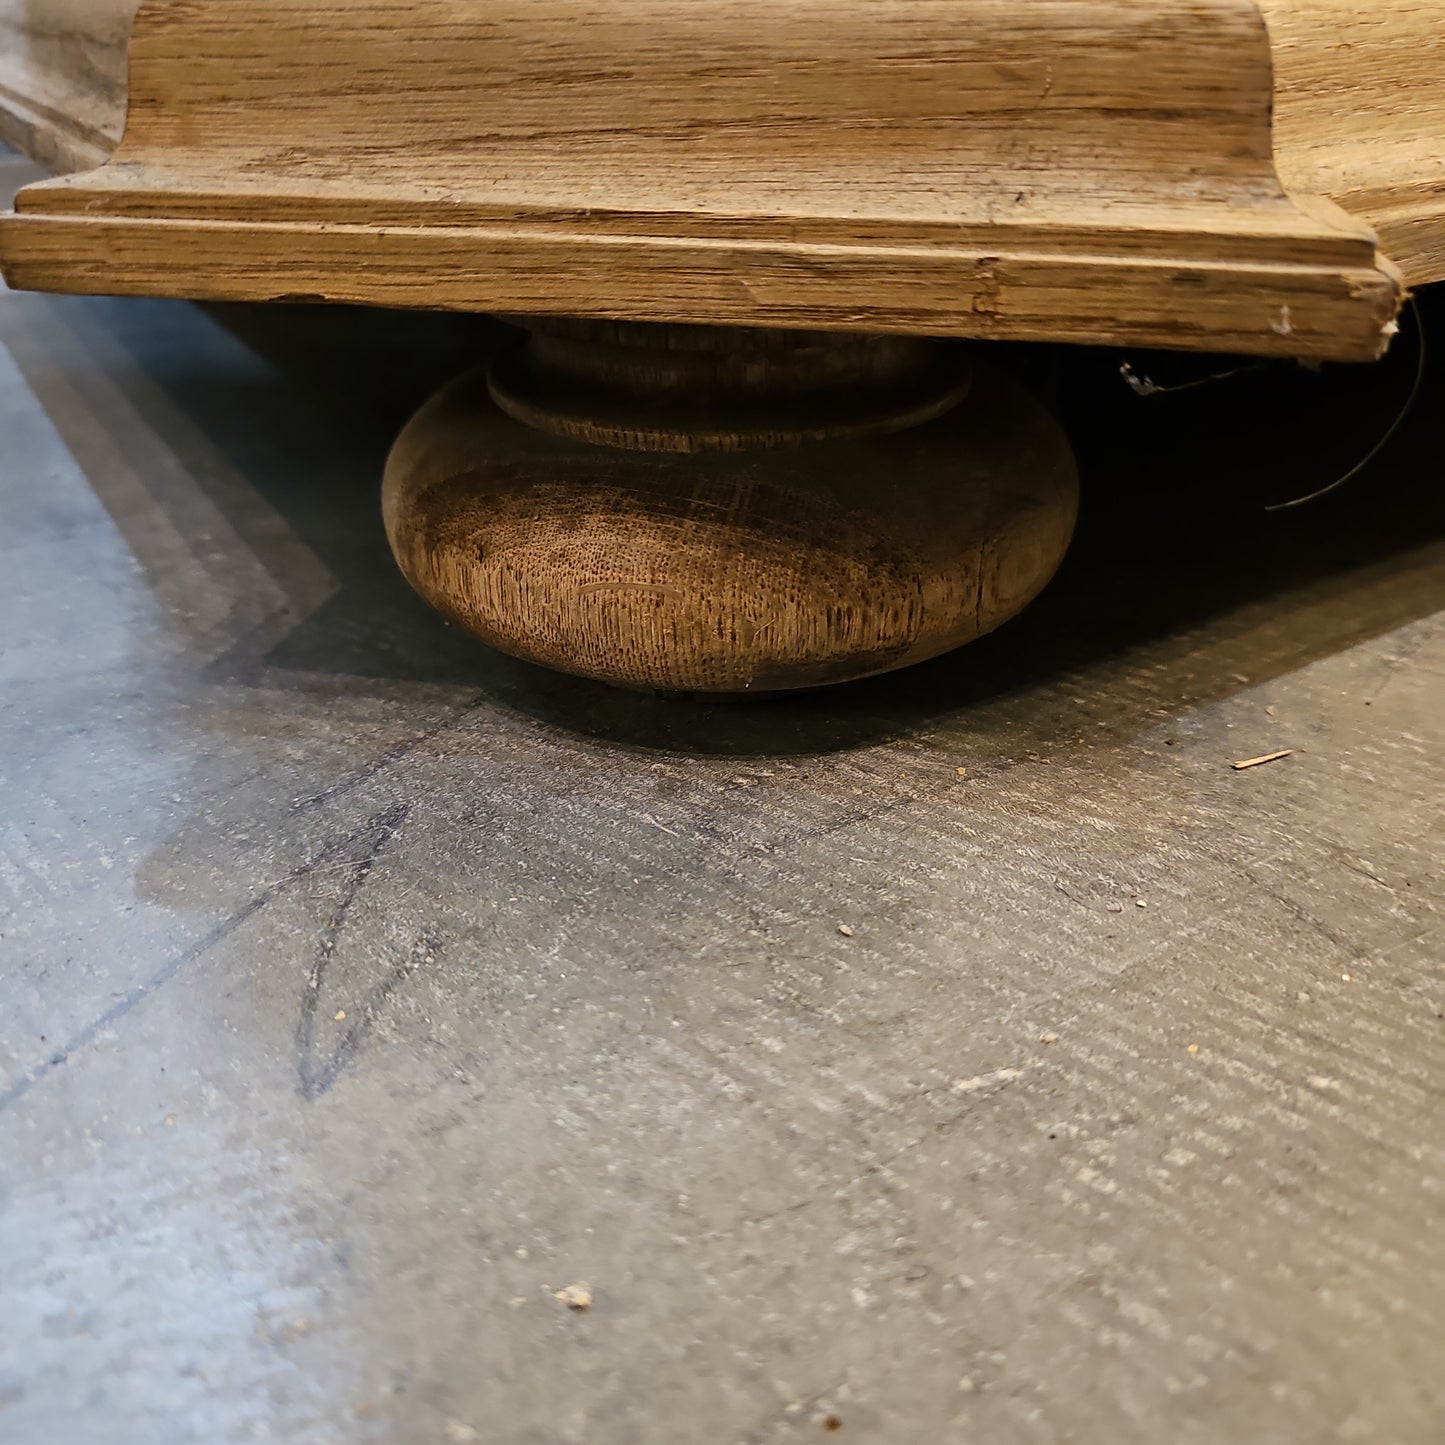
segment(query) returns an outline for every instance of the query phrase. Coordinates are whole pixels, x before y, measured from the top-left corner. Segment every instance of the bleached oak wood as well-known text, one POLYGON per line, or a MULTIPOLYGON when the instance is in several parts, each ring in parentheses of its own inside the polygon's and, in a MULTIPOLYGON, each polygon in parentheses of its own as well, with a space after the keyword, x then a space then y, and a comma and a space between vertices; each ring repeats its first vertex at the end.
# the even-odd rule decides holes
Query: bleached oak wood
POLYGON ((0 0, 0 138, 55 172, 92 169, 102 164, 120 143, 126 112, 126 45, 138 0, 0 0))
POLYGON ((1384 225, 1413 281, 1440 274, 1440 208, 1428 140, 1438 134, 1445 2, 1370 5, 1363 19, 1335 0, 1265 0, 1281 76, 1276 130, 1270 34, 1253 0, 823 0, 494 0, 152 0, 135 23, 130 126, 110 165, 23 192, 19 217, 0 225, 6 273, 16 286, 263 299, 303 296, 396 305, 1034 339, 1110 341, 1312 356, 1371 357, 1387 341, 1403 280, 1366 225, 1326 199, 1328 194, 1384 225), (1412 121, 1381 128, 1404 83, 1412 121))
POLYGON ((1439 0, 1259 0, 1271 32, 1276 72, 1275 146, 1279 173, 1292 193, 1327 195, 1376 229, 1383 249, 1413 285, 1445 278, 1445 5, 1439 0))

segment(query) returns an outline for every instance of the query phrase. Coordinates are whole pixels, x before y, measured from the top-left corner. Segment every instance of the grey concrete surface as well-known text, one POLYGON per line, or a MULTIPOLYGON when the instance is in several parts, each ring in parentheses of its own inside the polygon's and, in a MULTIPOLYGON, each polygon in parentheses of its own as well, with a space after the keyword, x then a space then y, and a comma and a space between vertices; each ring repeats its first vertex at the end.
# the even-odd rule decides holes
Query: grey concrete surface
POLYGON ((776 704, 717 708, 614 694, 505 661, 453 633, 409 596, 387 558, 375 498, 385 448, 412 406, 491 339, 484 321, 0 294, 0 1439, 10 1445, 487 1441, 500 1445, 775 1445, 824 1437, 877 1444, 1425 1445, 1445 1439, 1445 845, 1445 524, 1439 367, 1406 431, 1356 484, 1316 508, 1265 516, 1260 502, 1317 484, 1394 405, 1411 359, 1328 378, 1256 378, 1139 403, 1100 358, 1020 355, 1070 415, 1086 465, 1085 523, 1066 571, 1035 609, 988 642, 903 676, 776 704), (1241 773, 1230 762, 1286 747, 1293 757, 1241 773), (553 1292, 584 1281, 593 1306, 571 1311, 553 1292))

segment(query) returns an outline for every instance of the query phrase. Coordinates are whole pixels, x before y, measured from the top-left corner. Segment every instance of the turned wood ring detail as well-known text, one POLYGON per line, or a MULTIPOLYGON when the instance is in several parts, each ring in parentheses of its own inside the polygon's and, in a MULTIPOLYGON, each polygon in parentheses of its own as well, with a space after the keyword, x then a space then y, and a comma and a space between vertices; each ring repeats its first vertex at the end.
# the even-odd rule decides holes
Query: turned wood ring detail
POLYGON ((489 395, 504 412, 527 425, 584 442, 638 450, 686 453, 759 449, 864 437, 908 429, 944 414, 968 394, 972 372, 965 348, 927 338, 550 319, 528 321, 525 336, 500 351, 489 372, 489 395))

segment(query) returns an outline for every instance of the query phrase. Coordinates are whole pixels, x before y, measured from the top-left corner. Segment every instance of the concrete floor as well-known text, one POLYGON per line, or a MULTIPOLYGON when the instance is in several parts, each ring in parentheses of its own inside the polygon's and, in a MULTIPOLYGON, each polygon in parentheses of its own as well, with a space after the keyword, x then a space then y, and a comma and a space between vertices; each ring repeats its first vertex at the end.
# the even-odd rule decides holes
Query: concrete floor
POLYGON ((1445 527, 1439 367, 1405 433, 1358 483, 1316 508, 1265 516, 1259 502, 1319 483, 1397 399, 1411 360, 1346 375, 1347 407, 1301 377, 1250 419, 1251 381, 1140 403, 1099 358, 1022 356, 1069 410, 1087 469, 1085 524, 1065 573, 1035 609, 994 639, 908 674, 805 699, 742 707, 683 706, 545 675, 466 642, 411 598, 387 558, 375 497, 385 447, 415 403, 489 342, 486 322, 1 294, 0 331, 0 1439, 8 1445, 489 1441, 499 1445, 766 1445, 838 1435, 861 1443, 1431 1445, 1445 1438, 1445 527), (1292 758, 1241 773, 1230 762, 1285 747, 1292 758), (553 1292, 586 1281, 593 1307, 571 1311, 553 1292))

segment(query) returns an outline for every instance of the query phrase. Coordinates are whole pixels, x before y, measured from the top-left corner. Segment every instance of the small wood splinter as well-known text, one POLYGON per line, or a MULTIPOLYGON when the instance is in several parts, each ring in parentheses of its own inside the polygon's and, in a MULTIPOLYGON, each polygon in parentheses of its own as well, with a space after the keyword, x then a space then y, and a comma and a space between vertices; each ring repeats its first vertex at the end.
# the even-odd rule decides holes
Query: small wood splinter
POLYGON ((1293 749, 1286 749, 1241 761, 1236 761, 1232 764, 1233 770, 1244 770, 1292 756, 1293 749))

